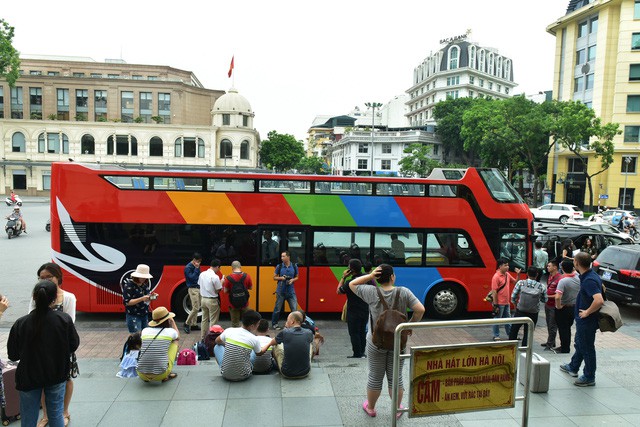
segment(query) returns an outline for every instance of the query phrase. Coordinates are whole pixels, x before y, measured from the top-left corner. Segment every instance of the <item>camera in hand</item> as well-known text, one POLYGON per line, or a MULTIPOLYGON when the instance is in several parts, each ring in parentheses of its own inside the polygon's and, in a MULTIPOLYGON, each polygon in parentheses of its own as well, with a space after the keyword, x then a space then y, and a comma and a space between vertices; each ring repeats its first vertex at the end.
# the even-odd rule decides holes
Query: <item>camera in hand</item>
POLYGON ((287 281, 291 279, 292 279, 292 277, 285 275, 282 276, 285 281, 287 281))
POLYGON ((159 297, 158 296, 157 294, 150 294, 150 300, 155 300, 159 297))
POLYGON ((484 301, 488 302, 493 303, 493 296, 492 292, 489 292, 484 299, 484 301))

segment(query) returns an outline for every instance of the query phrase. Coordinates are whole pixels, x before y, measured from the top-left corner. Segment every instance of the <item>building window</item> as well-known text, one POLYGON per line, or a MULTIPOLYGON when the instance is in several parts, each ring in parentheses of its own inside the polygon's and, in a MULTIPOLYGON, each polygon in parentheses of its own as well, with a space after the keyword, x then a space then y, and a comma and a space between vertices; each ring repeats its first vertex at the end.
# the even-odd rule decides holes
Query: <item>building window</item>
POLYGON ((69 95, 69 89, 57 89, 57 120, 69 120, 69 108, 70 104, 69 95))
POLYGON ((591 34, 595 34, 597 33, 598 25, 598 18, 597 16, 595 17, 590 19, 589 24, 589 33, 591 34))
POLYGON ((458 76, 454 76, 452 77, 448 77, 447 80, 447 86, 458 85, 459 83, 460 77, 458 76))
POLYGON ((470 76, 469 78, 469 82, 472 86, 473 85, 475 81, 475 77, 474 76, 470 76))
POLYGON ((162 122, 167 124, 171 123, 171 93, 158 93, 158 115, 162 118, 162 122))
POLYGON ((391 160, 381 160, 381 170, 391 170, 391 160))
POLYGON ((632 36, 631 49, 634 50, 640 50, 640 33, 633 33, 632 36))
POLYGON ((221 141, 220 146, 220 158, 225 158, 223 159, 231 158, 232 156, 232 142, 227 139, 225 139, 221 141))
POLYGON ((157 76, 149 76, 148 75, 147 80, 151 81, 155 81, 159 79, 158 78, 157 76))
POLYGON ((457 91, 447 91, 445 94, 447 98, 453 99, 457 99, 459 96, 459 91, 455 90, 457 91))
POLYGON ((197 153, 197 157, 204 158, 204 142, 201 138, 187 137, 180 137, 175 140, 175 157, 190 157, 195 158, 197 153))
POLYGON ((368 170, 368 159, 358 159, 357 168, 357 169, 362 170, 368 170))
POLYGON ((433 146, 432 144, 432 149, 433 155, 436 155, 436 157, 439 153, 439 145, 434 144, 433 146))
POLYGON ((100 73, 92 73, 90 74, 91 78, 101 78, 104 76, 100 73))
POLYGON ((586 62, 586 49, 581 49, 576 52, 576 65, 582 64, 586 62))
POLYGON ((627 98, 627 107, 626 111, 629 112, 640 112, 640 95, 628 95, 627 98))
POLYGON ((102 122, 107 121, 107 90, 94 90, 94 109, 95 121, 99 121, 102 122))
POLYGON ((508 87, 505 87, 505 94, 509 94, 510 90, 508 87))
POLYGON ((26 152, 26 143, 24 134, 20 132, 15 132, 12 136, 12 152, 26 152))
POLYGON ((72 75, 74 78, 81 78, 85 77, 85 73, 81 72, 76 72, 72 73, 72 75))
POLYGON ((110 155, 114 154, 114 144, 115 146, 115 155, 129 155, 136 156, 138 155, 137 148, 137 140, 134 136, 128 135, 114 135, 110 135, 107 139, 107 154, 110 155))
POLYGON ((95 140, 93 136, 89 134, 86 134, 82 136, 81 141, 81 154, 90 155, 96 154, 95 153, 95 140))
POLYGON ((230 114, 222 114, 222 125, 229 126, 230 124, 230 114))
POLYGON ((592 61, 595 60, 596 56, 596 46, 594 45, 592 46, 590 46, 587 50, 587 59, 588 61, 592 61))
POLYGON ((152 92, 140 92, 139 97, 139 107, 140 117, 144 123, 150 123, 153 111, 152 102, 152 92))
POLYGON ((585 77, 585 89, 588 90, 593 89, 594 83, 594 74, 587 74, 585 77))
POLYGON ((367 143, 359 143, 358 148, 358 153, 360 153, 365 154, 369 152, 369 144, 367 143))
POLYGON ((4 118, 4 89, 2 85, 0 85, 0 119, 4 118))
POLYGON ((629 81, 640 81, 640 64, 631 64, 630 66, 629 81))
POLYGON ((636 143, 640 142, 640 126, 633 126, 627 125, 624 129, 624 142, 631 142, 636 143))
POLYGON ((245 115, 242 116, 243 120, 243 127, 247 127, 249 126, 248 122, 249 124, 249 117, 245 115))
POLYGON ((578 24, 578 38, 586 36, 588 33, 588 21, 583 21, 578 24))
POLYGON ((480 87, 484 87, 484 79, 480 78, 479 81, 479 85, 480 87))
POLYGON ((76 89, 76 114, 75 119, 78 121, 87 121, 88 103, 88 90, 84 89, 76 89))
POLYGON ((633 187, 624 187, 619 189, 619 205, 624 209, 636 209, 633 205, 634 196, 635 190, 633 187))
POLYGON ((582 76, 578 77, 577 76, 574 80, 574 92, 582 92, 584 89, 584 77, 582 76))
POLYGON ((197 138, 197 143, 198 157, 200 158, 204 158, 205 156, 205 146, 204 142, 201 138, 197 138))
POLYGON ((42 177, 43 190, 50 190, 51 188, 51 180, 50 171, 45 172, 47 173, 43 172, 42 177))
POLYGON ((634 9, 634 19, 640 19, 640 0, 635 0, 634 9))
POLYGON ((59 153, 68 154, 69 152, 69 144, 68 137, 63 133, 44 133, 44 132, 39 135, 38 140, 38 152, 42 153, 61 154, 59 153))
POLYGON ((29 88, 30 102, 30 118, 33 120, 42 120, 42 88, 29 88))
POLYGON ((157 137, 153 137, 150 139, 149 148, 149 155, 151 156, 158 157, 162 157, 163 155, 163 142, 161 138, 157 137))
POLYGON ((120 77, 118 74, 109 74, 106 76, 110 79, 116 79, 120 77))
POLYGON ((125 123, 133 123, 134 103, 134 95, 132 91, 121 91, 121 121, 125 123))
POLYGON ((449 50, 449 69, 456 69, 458 68, 459 48, 458 46, 452 46, 449 50))
POLYGON ((470 97, 472 98, 474 94, 474 91, 470 90, 469 91, 469 97, 470 97))
POLYGON ((30 70, 29 74, 31 75, 38 76, 42 75, 42 72, 38 70, 30 70))
POLYGON ((240 159, 244 160, 248 160, 249 158, 249 142, 245 140, 241 142, 240 151, 240 159))
POLYGON ((491 90, 493 89, 493 82, 488 82, 488 89, 491 90))
POLYGON ((14 87, 10 89, 11 97, 11 119, 23 119, 23 91, 22 87, 14 87))
POLYGON ((623 174, 635 174, 636 172, 637 161, 637 157, 633 156, 622 156, 621 167, 620 172, 623 174))
POLYGON ((389 143, 385 143, 383 144, 382 145, 382 154, 391 154, 392 150, 391 144, 389 143))

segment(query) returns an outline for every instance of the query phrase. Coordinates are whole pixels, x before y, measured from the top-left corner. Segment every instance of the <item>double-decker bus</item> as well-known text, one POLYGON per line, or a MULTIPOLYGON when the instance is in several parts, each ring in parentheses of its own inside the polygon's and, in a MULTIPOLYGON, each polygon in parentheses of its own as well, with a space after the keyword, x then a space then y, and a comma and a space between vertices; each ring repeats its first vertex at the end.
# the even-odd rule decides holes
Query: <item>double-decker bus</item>
MULTIPOLYGON (((491 308, 484 300, 499 256, 508 259, 512 269, 531 264, 532 215, 531 211, 499 171, 492 169, 435 169, 427 179, 296 175, 129 169, 115 166, 53 163, 51 185, 51 218, 52 258, 65 269, 65 288, 76 295, 78 310, 88 312, 123 312, 121 282, 141 263, 151 266, 152 287, 160 296, 152 305, 165 306, 184 316, 191 308, 184 281, 184 267, 195 251, 203 255, 203 271, 214 257, 223 261, 222 273, 229 274, 231 261, 238 260, 254 282, 249 306, 265 314, 274 308, 274 272, 282 251, 289 250, 301 276, 295 287, 300 307, 310 313, 341 311, 345 298, 336 294, 337 284, 351 257, 373 264, 387 263, 394 266, 398 284, 409 288, 425 305, 428 317, 453 318, 467 311, 486 311, 491 308)), ((223 295, 223 311, 229 307, 223 295)))

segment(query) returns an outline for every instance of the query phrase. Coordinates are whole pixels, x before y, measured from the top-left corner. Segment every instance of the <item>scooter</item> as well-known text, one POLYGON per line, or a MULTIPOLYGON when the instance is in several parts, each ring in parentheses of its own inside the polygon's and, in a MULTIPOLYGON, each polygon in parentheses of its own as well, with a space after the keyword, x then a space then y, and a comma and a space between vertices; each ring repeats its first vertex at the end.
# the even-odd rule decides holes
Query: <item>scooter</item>
POLYGON ((14 206, 12 205, 22 206, 23 203, 21 199, 18 195, 15 195, 15 201, 8 197, 5 198, 5 202, 7 206, 14 206))
POLYGON ((5 232, 7 233, 8 239, 19 236, 22 232, 22 223, 15 215, 10 215, 7 222, 5 226, 5 232))

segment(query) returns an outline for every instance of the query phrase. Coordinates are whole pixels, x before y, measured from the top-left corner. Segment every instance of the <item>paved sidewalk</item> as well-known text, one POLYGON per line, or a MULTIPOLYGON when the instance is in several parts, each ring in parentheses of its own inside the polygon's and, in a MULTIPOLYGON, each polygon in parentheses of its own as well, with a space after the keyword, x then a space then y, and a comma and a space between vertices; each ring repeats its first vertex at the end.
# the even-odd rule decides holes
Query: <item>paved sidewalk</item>
MULTIPOLYGON (((360 407, 365 397, 367 359, 347 359, 351 353, 346 324, 331 320, 319 320, 318 325, 326 340, 308 378, 301 380, 284 380, 277 374, 254 377, 242 383, 230 383, 222 379, 215 361, 206 361, 197 366, 176 366, 178 378, 163 384, 144 383, 137 379, 120 379, 115 377, 119 356, 126 331, 113 332, 95 328, 80 331, 82 344, 79 353, 81 375, 76 380, 71 409, 71 426, 173 426, 182 424, 216 426, 242 426, 258 424, 262 426, 388 426, 391 422, 390 398, 384 393, 377 406, 378 416, 370 419, 360 407)), ((551 362, 550 392, 531 396, 529 426, 588 426, 602 425, 631 426, 640 425, 640 374, 637 367, 640 359, 640 340, 622 330, 614 334, 598 334, 596 344, 598 355, 597 387, 579 388, 572 384, 574 379, 559 371, 559 365, 569 360, 568 356, 539 351, 541 342, 547 337, 543 319, 535 331, 534 350, 551 362)), ((521 422, 521 402, 515 408, 453 415, 410 419, 405 414, 399 425, 476 426, 518 426, 521 422)), ((477 328, 432 330, 415 334, 412 339, 415 345, 472 342, 492 339, 489 327, 477 328)), ((189 335, 181 334, 181 348, 190 345, 199 336, 193 332, 189 335)), ((0 329, 0 355, 5 358, 7 329, 0 329)), ((404 377, 408 381, 408 363, 404 370, 404 377)))

